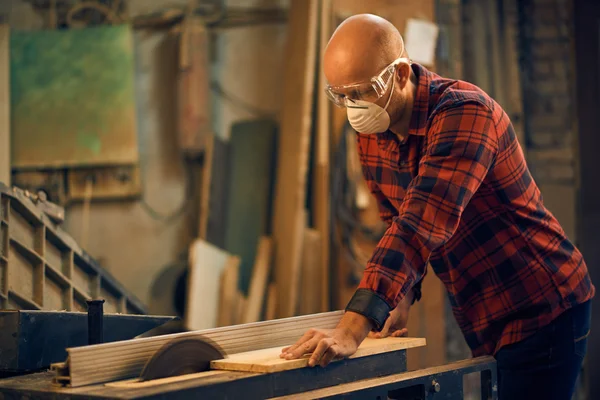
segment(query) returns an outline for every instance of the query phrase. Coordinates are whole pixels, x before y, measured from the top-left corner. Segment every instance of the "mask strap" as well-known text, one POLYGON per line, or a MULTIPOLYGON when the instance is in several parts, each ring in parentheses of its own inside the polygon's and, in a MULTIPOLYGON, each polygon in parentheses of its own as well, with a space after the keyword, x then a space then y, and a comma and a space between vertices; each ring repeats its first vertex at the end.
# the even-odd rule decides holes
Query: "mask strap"
POLYGON ((386 110, 389 105, 390 102, 392 97, 395 83, 395 71, 394 69, 394 74, 392 77, 392 84, 389 98, 388 99, 384 108, 384 112, 386 110))

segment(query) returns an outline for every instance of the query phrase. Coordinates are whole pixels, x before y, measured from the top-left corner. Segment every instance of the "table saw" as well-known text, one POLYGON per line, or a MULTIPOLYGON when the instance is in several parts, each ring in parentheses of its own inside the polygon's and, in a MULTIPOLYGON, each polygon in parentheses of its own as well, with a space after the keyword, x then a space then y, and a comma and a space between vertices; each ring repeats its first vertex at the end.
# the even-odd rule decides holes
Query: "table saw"
POLYGON ((294 343, 308 328, 329 329, 335 327, 342 314, 340 311, 196 331, 151 335, 113 342, 67 348, 67 359, 63 362, 54 363, 49 371, 16 376, 0 380, 0 399, 77 399, 82 398, 127 399, 187 398, 210 399, 236 398, 253 399, 285 398, 438 399, 463 399, 463 375, 480 372, 482 399, 497 399, 496 365, 492 357, 481 357, 421 370, 406 372, 407 349, 426 345, 424 338, 405 338, 366 339, 352 357, 334 361, 326 367, 307 367, 307 356, 297 360, 285 360, 278 357, 281 348, 294 343))

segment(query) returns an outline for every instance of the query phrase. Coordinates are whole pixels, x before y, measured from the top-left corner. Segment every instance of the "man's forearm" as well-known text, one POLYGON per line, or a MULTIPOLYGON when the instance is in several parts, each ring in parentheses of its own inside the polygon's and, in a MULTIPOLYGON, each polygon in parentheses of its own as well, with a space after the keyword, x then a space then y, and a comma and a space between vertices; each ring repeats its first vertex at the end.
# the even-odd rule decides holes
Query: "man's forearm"
POLYGON ((357 343, 361 343, 368 335, 373 328, 373 324, 370 319, 358 313, 350 311, 346 311, 337 326, 337 328, 345 330, 350 333, 357 343))

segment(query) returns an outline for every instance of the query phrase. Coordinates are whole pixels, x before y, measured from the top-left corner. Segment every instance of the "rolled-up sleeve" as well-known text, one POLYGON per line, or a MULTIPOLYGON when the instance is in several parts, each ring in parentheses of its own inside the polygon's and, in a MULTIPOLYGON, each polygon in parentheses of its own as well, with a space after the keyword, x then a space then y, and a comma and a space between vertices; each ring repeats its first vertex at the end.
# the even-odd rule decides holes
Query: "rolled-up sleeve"
POLYGON ((390 225, 376 247, 366 266, 358 288, 346 309, 362 314, 371 319, 377 329, 381 329, 390 311, 425 274, 427 262, 432 252, 447 242, 454 234, 459 224, 462 213, 494 164, 498 148, 498 140, 491 110, 487 106, 474 102, 462 102, 436 112, 428 130, 425 148, 419 164, 418 173, 408 187, 398 214, 392 217, 390 225))

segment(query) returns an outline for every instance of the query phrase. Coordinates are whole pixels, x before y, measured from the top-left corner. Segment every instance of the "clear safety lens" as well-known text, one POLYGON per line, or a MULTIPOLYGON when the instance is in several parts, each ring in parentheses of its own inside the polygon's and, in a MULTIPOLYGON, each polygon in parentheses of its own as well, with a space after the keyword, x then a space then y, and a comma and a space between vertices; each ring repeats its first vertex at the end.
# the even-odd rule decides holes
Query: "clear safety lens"
POLYGON ((333 86, 327 85, 325 91, 331 101, 339 107, 344 107, 346 103, 346 99, 353 100, 362 100, 371 102, 375 102, 384 95, 387 91, 394 73, 396 66, 403 61, 410 63, 410 61, 401 57, 396 60, 385 68, 380 74, 372 78, 370 82, 365 82, 339 86, 333 86))

